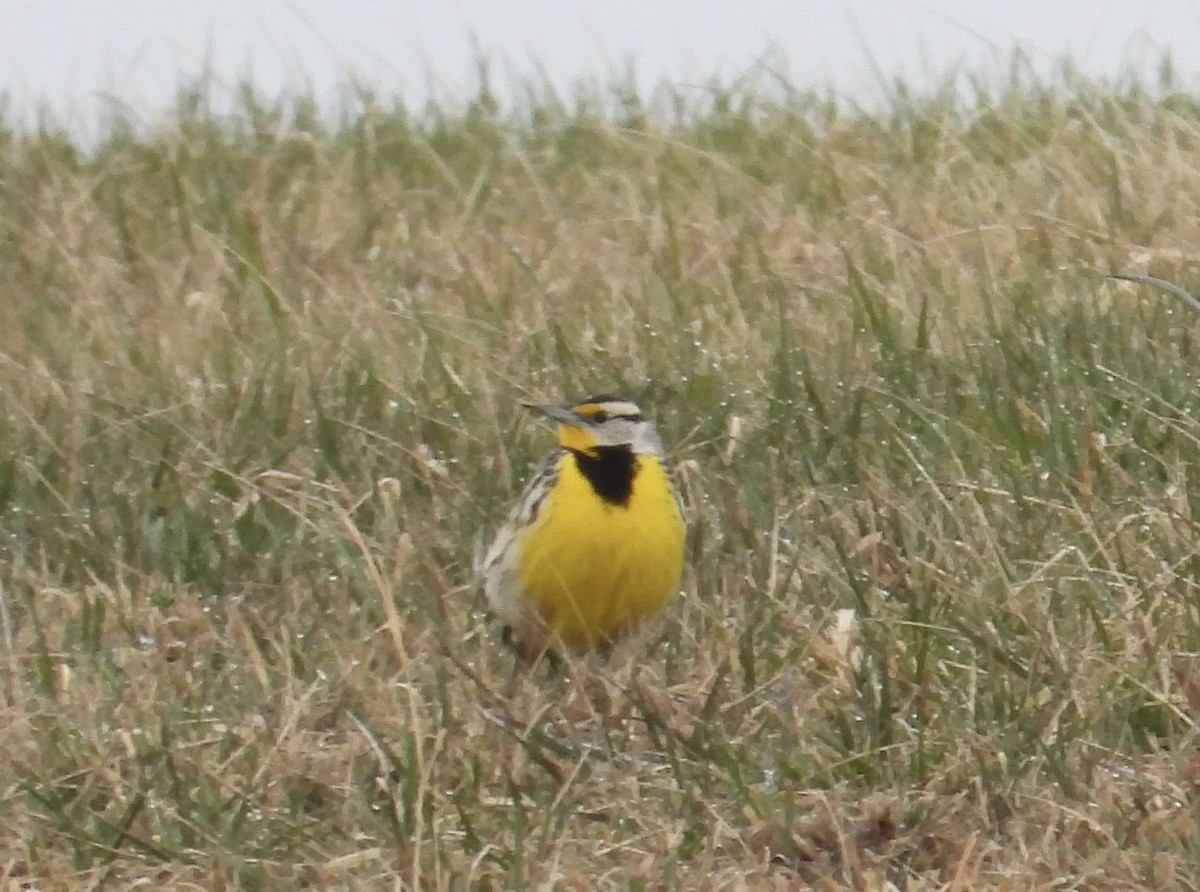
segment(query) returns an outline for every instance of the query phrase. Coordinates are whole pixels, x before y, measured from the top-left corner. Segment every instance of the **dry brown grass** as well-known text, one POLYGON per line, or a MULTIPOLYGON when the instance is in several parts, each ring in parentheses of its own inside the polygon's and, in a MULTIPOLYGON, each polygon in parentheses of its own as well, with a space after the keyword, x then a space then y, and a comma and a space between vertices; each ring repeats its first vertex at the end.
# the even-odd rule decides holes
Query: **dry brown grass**
POLYGON ((1096 271, 1148 272, 1189 283, 1200 238, 1200 106, 1182 93, 1159 99, 1087 86, 1017 88, 967 109, 933 98, 873 118, 800 95, 781 103, 720 91, 677 117, 547 104, 507 118, 486 101, 417 118, 370 105, 333 128, 304 105, 254 106, 228 122, 185 98, 172 125, 155 134, 114 133, 94 155, 47 131, 0 139, 0 260, 8 312, 0 333, 3 690, 0 702, 0 888, 1016 889, 1197 889, 1200 550, 1195 320, 1166 296, 1096 271), (624 388, 654 407, 680 467, 691 521, 683 595, 624 667, 596 659, 516 678, 472 587, 472 559, 548 438, 515 411, 519 398, 575 395, 624 388))

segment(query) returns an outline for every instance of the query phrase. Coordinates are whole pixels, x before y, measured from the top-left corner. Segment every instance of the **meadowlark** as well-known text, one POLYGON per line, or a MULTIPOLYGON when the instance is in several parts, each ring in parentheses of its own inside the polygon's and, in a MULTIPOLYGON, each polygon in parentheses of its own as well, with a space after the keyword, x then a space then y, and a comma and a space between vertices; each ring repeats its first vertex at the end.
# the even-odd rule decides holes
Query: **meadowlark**
POLYGON ((623 632, 660 612, 677 588, 682 568, 684 525, 679 502, 654 424, 632 400, 600 394, 573 405, 524 405, 557 423, 558 448, 550 454, 530 481, 485 556, 482 568, 485 596, 505 630, 505 636, 526 657, 563 649, 582 651, 606 645, 623 632))

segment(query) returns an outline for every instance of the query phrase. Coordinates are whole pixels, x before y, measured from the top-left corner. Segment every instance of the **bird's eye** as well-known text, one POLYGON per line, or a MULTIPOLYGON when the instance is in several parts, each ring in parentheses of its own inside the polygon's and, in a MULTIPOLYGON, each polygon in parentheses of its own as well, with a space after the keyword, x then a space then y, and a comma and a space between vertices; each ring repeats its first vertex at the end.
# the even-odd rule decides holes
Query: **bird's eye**
POLYGON ((592 421, 597 424, 602 424, 609 420, 609 413, 605 410, 598 410, 591 415, 592 421))

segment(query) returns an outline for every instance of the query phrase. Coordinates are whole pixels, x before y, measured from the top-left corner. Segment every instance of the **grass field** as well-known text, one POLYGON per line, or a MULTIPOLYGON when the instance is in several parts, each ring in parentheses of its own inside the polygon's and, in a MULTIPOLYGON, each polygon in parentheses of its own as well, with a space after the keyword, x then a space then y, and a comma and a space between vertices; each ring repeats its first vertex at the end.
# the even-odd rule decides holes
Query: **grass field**
POLYGON ((248 90, 235 114, 218 114, 198 85, 160 125, 139 129, 116 112, 86 151, 55 125, 0 131, 0 405, 0 827, 0 888, 11 889, 1200 889, 1200 317, 1161 289, 1107 279, 1106 272, 1152 274, 1193 289, 1200 279, 1200 98, 1169 86, 1040 84, 1019 74, 968 99, 896 93, 879 114, 773 84, 664 92, 650 103, 616 90, 568 99, 534 88, 519 110, 480 95, 463 106, 407 110, 363 94, 333 122, 305 98, 268 103, 248 90), (688 501, 689 543, 682 593, 625 666, 593 660, 517 678, 473 583, 473 562, 552 436, 518 402, 626 391, 656 415, 688 501))

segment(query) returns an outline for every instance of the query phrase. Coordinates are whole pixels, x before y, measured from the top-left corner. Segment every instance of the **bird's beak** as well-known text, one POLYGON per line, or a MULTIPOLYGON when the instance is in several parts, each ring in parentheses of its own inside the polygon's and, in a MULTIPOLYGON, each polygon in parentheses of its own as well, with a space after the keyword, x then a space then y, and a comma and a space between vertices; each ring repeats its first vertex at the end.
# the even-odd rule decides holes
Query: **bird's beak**
POLYGON ((544 404, 522 403, 522 406, 562 424, 578 427, 586 423, 585 419, 579 415, 567 406, 556 404, 544 404))

